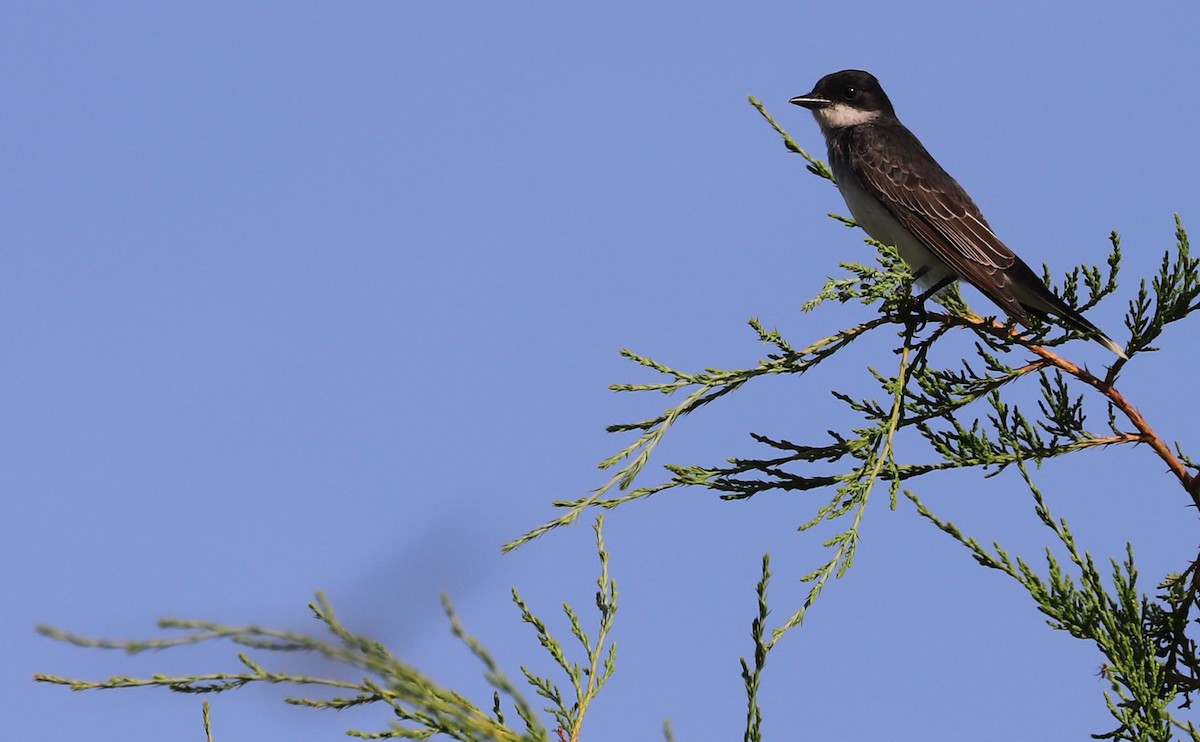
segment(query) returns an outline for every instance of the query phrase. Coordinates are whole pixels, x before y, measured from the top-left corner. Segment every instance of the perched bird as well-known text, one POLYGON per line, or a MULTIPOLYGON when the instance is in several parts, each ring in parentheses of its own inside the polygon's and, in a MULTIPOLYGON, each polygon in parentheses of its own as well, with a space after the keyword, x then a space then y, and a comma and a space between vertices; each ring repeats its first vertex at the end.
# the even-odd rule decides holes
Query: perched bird
POLYGON ((922 301, 959 279, 972 284, 1022 326, 1029 326, 1029 316, 1056 315, 1064 325, 1092 337, 1121 358, 1127 358, 1122 348, 1051 291, 1037 274, 997 237, 970 196, 934 159, 915 136, 897 119, 891 102, 874 76, 861 70, 846 70, 823 76, 810 93, 792 98, 791 103, 811 110, 826 139, 829 162, 838 187, 854 219, 875 240, 896 247, 924 290, 922 301))

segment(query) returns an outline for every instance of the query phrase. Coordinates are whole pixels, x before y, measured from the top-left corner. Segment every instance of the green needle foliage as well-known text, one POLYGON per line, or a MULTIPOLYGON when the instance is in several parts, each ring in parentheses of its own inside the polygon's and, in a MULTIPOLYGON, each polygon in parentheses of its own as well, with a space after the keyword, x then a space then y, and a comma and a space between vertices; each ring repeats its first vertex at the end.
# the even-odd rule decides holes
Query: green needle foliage
MULTIPOLYGON (((337 619, 330 604, 320 593, 309 608, 333 638, 318 638, 301 633, 250 626, 229 626, 207 621, 165 619, 158 622, 158 628, 185 632, 179 637, 138 641, 113 641, 88 638, 41 625, 37 631, 46 636, 83 647, 121 650, 129 654, 223 640, 260 652, 298 652, 319 656, 337 665, 362 671, 362 680, 353 681, 329 679, 267 669, 247 651, 236 654, 242 669, 229 672, 173 676, 157 674, 147 678, 121 676, 93 682, 38 673, 33 679, 79 690, 158 687, 181 693, 212 694, 258 683, 331 689, 337 695, 320 697, 294 696, 285 700, 291 705, 334 710, 375 704, 389 711, 392 720, 387 729, 376 731, 349 729, 347 735, 364 739, 425 739, 438 735, 465 742, 548 742, 552 737, 534 709, 496 663, 487 649, 464 629, 447 597, 442 600, 453 633, 483 665, 485 678, 495 690, 487 711, 395 656, 382 644, 351 631, 337 619), (505 702, 513 707, 519 723, 511 726, 504 713, 505 702)), ((601 568, 595 601, 599 619, 596 641, 592 642, 573 608, 563 604, 574 637, 583 649, 584 663, 570 662, 567 650, 515 591, 513 597, 523 621, 533 626, 538 639, 568 680, 572 692, 566 697, 552 680, 521 668, 528 684, 551 705, 543 709, 557 723, 554 740, 574 742, 579 740, 588 707, 615 670, 615 645, 609 639, 617 609, 617 587, 608 572, 608 556, 602 536, 603 518, 596 519, 595 532, 601 568)), ((206 733, 210 729, 209 708, 205 701, 204 720, 206 733)))
MULTIPOLYGON (((760 606, 752 623, 753 661, 743 659, 742 674, 749 702, 745 740, 760 740, 763 713, 756 698, 767 656, 787 632, 799 625, 828 582, 852 566, 868 501, 877 481, 886 485, 891 507, 896 508, 901 493, 933 524, 969 549, 981 565, 1007 573, 1028 591, 1052 626, 1093 642, 1106 659, 1104 674, 1112 686, 1105 698, 1118 726, 1098 739, 1167 740, 1178 730, 1200 740, 1196 729, 1169 713, 1172 702, 1190 703, 1190 693, 1200 689, 1200 660, 1188 631, 1200 617, 1200 557, 1187 557, 1184 573, 1165 578, 1155 599, 1139 592, 1131 546, 1121 562, 1114 561, 1110 589, 1088 554, 1080 551, 1066 522, 1053 520, 1025 466, 1091 448, 1145 443, 1178 480, 1188 503, 1200 506, 1200 485, 1195 466, 1178 444, 1168 446, 1118 389, 1117 378, 1127 361, 1118 358, 1102 377, 1073 363, 1054 349, 1080 335, 1047 323, 1027 331, 972 313, 955 291, 936 298, 945 311, 916 313, 910 303, 912 276, 893 248, 868 240, 878 251, 874 265, 842 262, 843 275, 831 278, 803 308, 809 312, 828 302, 869 304, 879 309, 876 317, 801 347, 752 318, 749 325, 769 352, 754 366, 731 370, 683 371, 626 349, 624 356, 663 377, 654 383, 613 385, 613 391, 684 395, 675 405, 645 420, 610 426, 610 432, 635 434, 634 440, 599 466, 615 473, 589 497, 554 503, 565 512, 507 545, 510 549, 578 519, 589 507, 610 508, 680 488, 699 486, 734 501, 768 492, 818 490, 830 493, 799 528, 802 532, 826 521, 839 523, 838 532, 825 542, 829 559, 801 578, 811 584, 806 598, 775 627, 767 626, 769 558, 765 557, 757 592, 760 606), (854 341, 880 331, 897 333, 901 340, 895 372, 868 369, 879 389, 875 398, 830 391, 862 422, 843 431, 827 431, 828 439, 801 443, 782 437, 750 433, 766 450, 760 458, 735 457, 720 466, 665 464, 665 481, 634 487, 660 440, 681 419, 761 376, 784 374, 802 375, 854 341), (988 478, 1014 465, 1021 472, 1033 497, 1035 513, 1071 557, 1065 566, 1047 549, 1046 577, 996 544, 993 554, 930 511, 905 483, 951 469, 975 469, 988 478), (901 433, 925 442, 920 459, 899 460, 893 443, 901 433), (1009 389, 1025 382, 1037 390, 1036 412, 1009 403, 1009 389), (937 362, 944 338, 965 333, 974 349, 968 358, 954 352, 937 362), (1103 405, 1104 429, 1089 428, 1088 409, 1103 405)), ((1200 261, 1191 257, 1187 234, 1176 216, 1176 245, 1165 253, 1157 276, 1142 285, 1126 316, 1129 358, 1148 351, 1165 327, 1200 308, 1200 261)), ((1105 267, 1082 265, 1069 271, 1058 287, 1046 269, 1045 281, 1072 306, 1087 310, 1115 293, 1122 255, 1119 236, 1114 231, 1105 267)), ((753 97, 751 102, 815 175, 832 181, 830 169, 798 146, 753 97)), ((838 222, 855 227, 853 220, 831 213, 838 222)))
MULTIPOLYGON (((891 509, 909 503, 938 530, 963 546, 980 565, 1008 576, 1027 591, 1052 628, 1093 643, 1104 658, 1105 700, 1116 725, 1096 739, 1167 741, 1177 733, 1200 742, 1200 730, 1174 714, 1200 689, 1200 664, 1194 632, 1200 616, 1200 555, 1183 555, 1179 573, 1163 577, 1154 596, 1141 592, 1131 544, 1105 575, 1063 519, 1054 518, 1027 465, 1099 447, 1144 444, 1177 481, 1187 504, 1200 507, 1200 477, 1181 445, 1164 441, 1117 386, 1122 368, 1153 348, 1166 327, 1200 309, 1200 260, 1191 257, 1187 234, 1177 216, 1175 245, 1165 252, 1157 275, 1142 283, 1126 314, 1128 360, 1118 359, 1100 376, 1072 362, 1056 349, 1079 334, 1045 322, 1027 330, 973 313, 954 289, 938 295, 934 312, 912 306, 912 276, 893 248, 879 243, 872 264, 847 262, 802 309, 812 312, 829 302, 875 306, 869 319, 801 346, 755 319, 748 321, 766 356, 744 368, 683 371, 625 349, 623 356, 658 375, 656 382, 612 385, 614 392, 672 395, 674 404, 646 419, 609 426, 610 432, 632 436, 630 442, 599 465, 610 478, 587 497, 553 503, 562 513, 504 546, 509 550, 576 521, 592 508, 608 509, 683 488, 700 487, 732 502, 778 491, 819 491, 823 496, 799 530, 836 523, 825 560, 800 578, 809 584, 808 595, 774 626, 769 623, 770 555, 763 557, 751 634, 753 653, 740 667, 747 699, 745 741, 761 741, 764 712, 758 699, 767 659, 784 636, 799 626, 826 586, 853 566, 868 503, 878 483, 885 489, 891 509), (687 417, 761 377, 805 374, 856 341, 882 332, 897 349, 880 368, 868 369, 878 392, 865 396, 830 390, 857 422, 810 442, 751 432, 762 454, 728 459, 720 465, 666 464, 661 482, 639 483, 651 457, 668 432, 687 417), (1047 547, 1042 568, 994 543, 989 549, 928 508, 910 487, 915 479, 968 468, 986 478, 1015 467, 1029 491, 1035 516, 1068 559, 1062 561, 1047 547), (1013 403, 1018 388, 1032 404, 1013 403), (896 453, 902 436, 908 458, 896 453)), ((446 602, 452 630, 479 659, 495 695, 486 711, 340 624, 322 596, 311 607, 335 641, 278 631, 191 621, 164 621, 161 627, 186 631, 181 639, 106 643, 42 628, 46 635, 85 646, 141 651, 222 639, 256 650, 310 652, 364 672, 361 682, 332 681, 268 670, 242 652, 242 671, 181 677, 115 678, 95 683, 39 674, 36 679, 78 689, 154 686, 190 693, 214 693, 257 682, 320 686, 345 694, 321 699, 293 698, 288 702, 320 709, 382 703, 394 718, 385 731, 350 733, 365 738, 444 736, 461 740, 547 740, 547 728, 477 640, 467 634, 446 602), (509 724, 503 710, 512 707, 519 721, 509 724)), ((543 700, 559 740, 579 740, 588 707, 615 670, 615 646, 610 640, 617 600, 598 519, 595 532, 602 566, 595 599, 599 620, 594 641, 571 606, 563 607, 583 661, 570 660, 568 651, 514 590, 518 610, 567 683, 521 668, 526 681, 543 700)), ((1114 231, 1106 266, 1078 266, 1056 287, 1047 268, 1044 278, 1068 304, 1086 310, 1115 294, 1122 257, 1120 239, 1114 231)), ((798 146, 753 97, 751 103, 818 177, 833 180, 828 167, 798 146)), ((830 215, 851 228, 852 219, 830 215)), ((674 739, 668 722, 663 736, 674 739)))

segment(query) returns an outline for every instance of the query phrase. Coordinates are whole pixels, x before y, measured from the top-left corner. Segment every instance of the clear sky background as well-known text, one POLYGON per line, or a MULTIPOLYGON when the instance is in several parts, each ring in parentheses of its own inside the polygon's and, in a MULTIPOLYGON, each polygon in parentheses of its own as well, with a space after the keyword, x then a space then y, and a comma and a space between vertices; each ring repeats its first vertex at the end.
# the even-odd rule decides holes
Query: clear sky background
MULTIPOLYGON (((870 247, 824 214, 845 209, 834 188, 810 174, 745 100, 756 94, 803 145, 824 156, 812 116, 786 103, 826 73, 853 66, 877 73, 903 119, 976 199, 1002 237, 1033 265, 1102 261, 1110 229, 1122 233, 1127 257, 1120 294, 1088 315, 1121 342, 1123 306, 1173 243, 1173 212, 1200 231, 1196 5, 829 3, 722 4, 185 3, 43 4, 10 7, 0 30, 4 98, 3 177, 4 516, 0 523, 3 737, 16 740, 201 740, 200 699, 153 690, 77 694, 30 682, 35 671, 91 678, 238 669, 231 645, 134 657, 64 646, 33 634, 39 621, 111 639, 154 636, 154 620, 169 615, 319 631, 304 604, 323 588, 347 622, 487 706, 481 668, 449 634, 437 597, 443 590, 511 675, 548 662, 507 597, 513 585, 565 636, 559 604, 569 599, 592 627, 596 562, 588 520, 501 557, 499 545, 552 516, 551 500, 583 496, 605 480, 594 465, 628 442, 603 427, 661 412, 664 398, 614 395, 607 384, 652 378, 617 355, 624 346, 684 369, 752 366, 765 352, 744 322, 755 315, 800 345, 872 315, 860 305, 799 311, 841 259, 869 260, 870 247)), ((880 491, 869 509, 858 560, 770 659, 763 694, 768 739, 1077 739, 1110 729, 1094 648, 1048 628, 1020 587, 983 569, 904 504, 891 513, 880 491)), ((746 712, 737 659, 748 653, 760 556, 773 554, 776 622, 804 599, 798 577, 822 563, 824 532, 797 534, 827 492, 725 503, 702 491, 678 491, 612 512, 606 534, 621 595, 618 671, 590 714, 589 740, 657 740, 668 716, 680 740, 740 739, 746 712)), ((1117 450, 1050 463, 1035 473, 1051 504, 1102 563, 1133 541, 1147 589, 1195 555, 1197 516, 1149 450, 1117 450)), ((892 337, 859 344, 836 368, 750 386, 683 422, 654 461, 708 464, 756 452, 749 430, 811 443, 854 420, 827 390, 869 391, 868 364, 893 372, 892 337)), ((918 481, 925 502, 987 544, 994 539, 1037 563, 1048 540, 1014 471, 984 482, 973 474, 918 481)), ((1200 454, 1194 374, 1199 357, 1195 321, 1167 332, 1163 352, 1134 360, 1122 388, 1166 437, 1200 454)), ((384 728, 384 710, 327 713, 284 707, 282 688, 252 688, 212 698, 217 740, 336 739, 346 727, 384 728)), ((1097 370, 1111 358, 1099 345, 1074 343, 1068 352, 1097 370)), ((259 654, 266 663, 321 673, 318 665, 259 654)), ((911 441, 900 450, 909 460, 929 455, 911 441)))

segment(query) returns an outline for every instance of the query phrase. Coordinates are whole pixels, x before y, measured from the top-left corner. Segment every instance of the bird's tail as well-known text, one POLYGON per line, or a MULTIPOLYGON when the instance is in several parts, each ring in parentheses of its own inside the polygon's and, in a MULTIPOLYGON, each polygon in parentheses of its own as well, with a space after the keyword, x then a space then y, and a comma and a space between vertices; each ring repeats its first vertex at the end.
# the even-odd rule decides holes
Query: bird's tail
POLYGON ((1123 360, 1129 360, 1123 348, 1110 338, 1095 325, 1067 304, 1059 297, 1047 288, 1033 301, 1020 300, 1022 305, 1030 313, 1042 316, 1049 314, 1055 315, 1061 323, 1100 343, 1123 360))

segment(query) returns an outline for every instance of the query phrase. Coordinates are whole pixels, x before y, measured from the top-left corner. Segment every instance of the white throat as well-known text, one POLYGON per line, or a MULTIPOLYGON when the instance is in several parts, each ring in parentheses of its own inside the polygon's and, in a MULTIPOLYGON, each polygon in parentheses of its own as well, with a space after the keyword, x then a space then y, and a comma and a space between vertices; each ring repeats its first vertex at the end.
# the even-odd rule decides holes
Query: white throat
POLYGON ((872 122, 879 117, 880 111, 867 111, 855 108, 844 102, 838 101, 827 107, 813 111, 822 129, 837 129, 855 126, 872 122))

